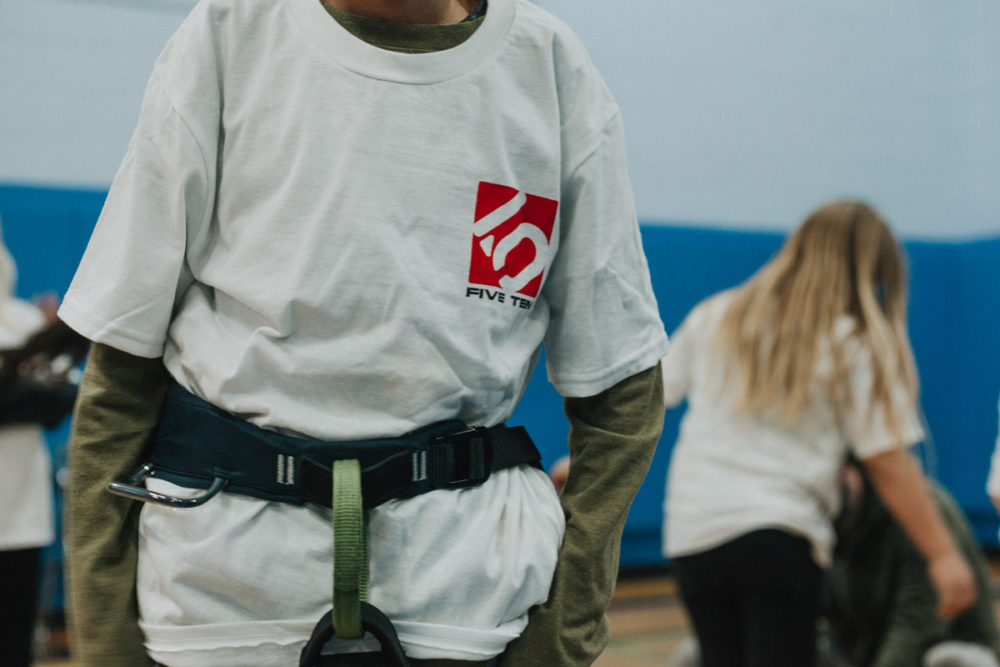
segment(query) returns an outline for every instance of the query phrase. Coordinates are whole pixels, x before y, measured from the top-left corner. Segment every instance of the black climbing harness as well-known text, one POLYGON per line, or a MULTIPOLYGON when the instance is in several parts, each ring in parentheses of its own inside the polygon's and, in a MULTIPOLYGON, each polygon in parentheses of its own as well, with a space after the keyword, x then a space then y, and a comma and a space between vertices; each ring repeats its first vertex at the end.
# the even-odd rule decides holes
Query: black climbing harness
POLYGON ((300 667, 349 667, 360 666, 409 667, 390 619, 367 602, 367 551, 365 542, 364 511, 392 499, 408 498, 434 490, 464 488, 484 483, 492 472, 524 464, 541 468, 540 455, 523 427, 470 427, 460 420, 441 421, 396 438, 341 442, 306 439, 266 430, 220 409, 173 383, 168 389, 162 414, 152 441, 151 459, 126 481, 109 483, 109 491, 132 499, 181 509, 200 506, 222 491, 300 505, 310 502, 333 509, 334 577, 332 610, 320 619, 300 656, 300 667), (358 639, 367 632, 381 645, 378 653, 329 653, 334 639, 358 639), (149 476, 187 487, 205 489, 204 493, 194 498, 181 498, 148 490, 140 485, 149 476))

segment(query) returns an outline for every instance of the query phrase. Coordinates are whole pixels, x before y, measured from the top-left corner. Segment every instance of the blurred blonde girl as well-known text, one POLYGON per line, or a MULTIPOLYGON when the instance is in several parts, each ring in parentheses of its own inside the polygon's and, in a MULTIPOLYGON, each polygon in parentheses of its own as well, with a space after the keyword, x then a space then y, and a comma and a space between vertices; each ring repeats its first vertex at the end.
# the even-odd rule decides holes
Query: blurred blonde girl
POLYGON ((976 596, 972 575, 929 497, 921 469, 906 449, 924 438, 917 407, 918 381, 906 328, 906 275, 901 249, 877 211, 858 201, 835 201, 818 209, 790 236, 775 257, 742 286, 712 296, 694 308, 676 332, 664 365, 665 401, 671 407, 687 397, 688 406, 670 464, 666 497, 664 553, 673 562, 682 596, 697 635, 704 666, 814 665, 821 568, 830 564, 833 541, 832 520, 840 505, 838 474, 848 451, 861 460, 885 503, 924 556, 939 599, 938 614, 950 618, 970 605, 976 596))

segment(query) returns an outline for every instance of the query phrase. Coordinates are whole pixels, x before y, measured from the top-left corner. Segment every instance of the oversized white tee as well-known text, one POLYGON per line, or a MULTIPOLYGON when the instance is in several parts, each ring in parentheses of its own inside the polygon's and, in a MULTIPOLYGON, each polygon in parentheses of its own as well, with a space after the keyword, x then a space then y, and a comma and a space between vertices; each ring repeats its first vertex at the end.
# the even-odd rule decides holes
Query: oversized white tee
POLYGON ((790 426, 777 419, 734 411, 733 383, 727 382, 726 361, 713 340, 733 294, 728 290, 697 304, 671 338, 671 347, 663 366, 666 405, 673 406, 687 398, 687 407, 669 465, 664 517, 664 555, 673 558, 708 550, 754 530, 775 527, 809 539, 815 561, 821 566, 830 564, 834 539, 832 521, 840 506, 840 469, 849 450, 862 460, 900 446, 912 445, 924 439, 922 423, 915 404, 905 402, 905 392, 898 386, 891 391, 900 417, 900 437, 895 436, 882 409, 869 410, 872 385, 870 355, 854 336, 854 320, 846 315, 837 321, 832 338, 842 347, 849 369, 849 406, 836 410, 823 386, 833 364, 829 349, 816 363, 816 386, 798 424, 790 426))
MULTIPOLYGON (((640 240, 627 174, 620 113, 577 39, 563 24, 526 0, 492 0, 483 23, 466 42, 445 51, 413 55, 384 51, 357 39, 330 17, 318 0, 202 0, 172 38, 154 68, 134 137, 59 315, 87 337, 136 355, 158 357, 181 385, 218 406, 268 429, 331 440, 394 436, 447 417, 490 426, 510 417, 544 343, 549 379, 564 396, 591 396, 658 362, 667 349, 640 240)), ((194 511, 145 506, 142 513, 138 589, 142 624, 152 658, 169 665, 268 665, 292 665, 317 618, 330 606, 332 548, 328 512, 225 494, 194 511)), ((390 616, 410 657, 482 660, 495 655, 524 628, 528 608, 546 599, 565 524, 556 494, 542 471, 524 467, 501 472, 476 489, 434 492, 369 512, 370 600, 390 616)))
MULTIPOLYGON (((41 426, 34 424, 16 424, 0 425, 0 509, 0 550, 36 548, 50 544, 55 539, 51 461, 41 426)), ((0 350, 21 346, 29 336, 45 324, 44 316, 37 307, 21 299, 7 298, 0 309, 0 350)))

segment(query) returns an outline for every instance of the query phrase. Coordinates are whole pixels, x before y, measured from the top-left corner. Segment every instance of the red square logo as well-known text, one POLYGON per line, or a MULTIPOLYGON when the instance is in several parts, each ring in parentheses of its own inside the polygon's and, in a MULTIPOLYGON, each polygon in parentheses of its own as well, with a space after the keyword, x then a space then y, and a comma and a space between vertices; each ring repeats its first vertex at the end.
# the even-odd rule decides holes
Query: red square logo
POLYGON ((540 288, 545 269, 551 257, 550 246, 559 201, 524 193, 511 187, 480 181, 478 188, 473 235, 469 279, 471 283, 499 288, 505 291, 529 297, 536 297, 540 288))

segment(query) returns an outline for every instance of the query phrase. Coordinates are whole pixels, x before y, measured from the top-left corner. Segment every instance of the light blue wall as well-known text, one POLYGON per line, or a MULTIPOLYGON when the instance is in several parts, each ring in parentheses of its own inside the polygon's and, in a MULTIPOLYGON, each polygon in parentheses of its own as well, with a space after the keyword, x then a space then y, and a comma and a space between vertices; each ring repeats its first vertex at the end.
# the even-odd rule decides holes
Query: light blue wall
POLYGON ((167 1, 159 3, 141 0, 0 0, 0 182, 73 185, 107 188, 123 156, 136 121, 145 85, 157 55, 193 3, 167 1))
MULTIPOLYGON (((968 237, 1000 234, 1000 133, 995 129, 1000 110, 1000 5, 994 0, 941 3, 925 0, 845 0, 833 3, 810 0, 761 0, 750 3, 709 3, 674 0, 636 0, 619 4, 595 0, 537 0, 576 29, 619 102, 626 124, 635 194, 641 218, 657 224, 685 219, 694 225, 786 230, 821 201, 840 195, 865 197, 878 206, 905 237, 968 237)), ((0 181, 107 187, 127 145, 147 78, 157 53, 192 5, 192 0, 0 0, 0 181)))
POLYGON ((1000 137, 995 120, 1000 112, 1000 4, 990 0, 944 3, 907 0, 820 2, 813 0, 766 0, 742 4, 640 0, 619 5, 575 0, 540 0, 540 4, 563 18, 580 34, 621 105, 629 135, 634 184, 641 218, 649 220, 686 220, 785 229, 819 202, 840 194, 867 198, 880 207, 905 236, 948 236, 998 233, 1000 220, 996 183, 1000 182, 1000 137))

